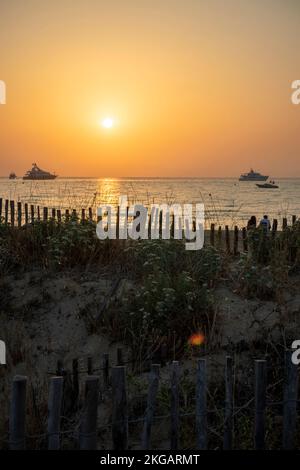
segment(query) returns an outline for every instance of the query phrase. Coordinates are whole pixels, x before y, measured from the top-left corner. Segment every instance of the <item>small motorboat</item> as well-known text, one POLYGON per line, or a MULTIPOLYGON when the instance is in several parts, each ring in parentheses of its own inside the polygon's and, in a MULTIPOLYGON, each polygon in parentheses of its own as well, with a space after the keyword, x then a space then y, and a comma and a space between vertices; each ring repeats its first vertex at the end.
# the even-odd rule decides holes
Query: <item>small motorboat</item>
POLYGON ((17 177, 15 173, 13 172, 11 172, 9 176, 9 179, 16 179, 17 177))
POLYGON ((276 182, 274 181, 270 181, 270 182, 262 184, 256 184, 256 186, 260 188, 271 189, 277 189, 280 187, 274 183, 276 182))

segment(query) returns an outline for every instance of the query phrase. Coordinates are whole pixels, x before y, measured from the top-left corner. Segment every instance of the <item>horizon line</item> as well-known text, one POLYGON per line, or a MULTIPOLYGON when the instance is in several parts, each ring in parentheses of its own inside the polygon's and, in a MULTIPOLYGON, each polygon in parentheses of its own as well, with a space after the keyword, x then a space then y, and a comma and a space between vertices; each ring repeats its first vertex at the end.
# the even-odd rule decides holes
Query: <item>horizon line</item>
MULTIPOLYGON (((239 176, 236 175, 232 176, 146 176, 142 175, 136 176, 87 176, 83 175, 79 176, 73 176, 69 175, 61 176, 58 175, 56 179, 196 179, 194 180, 201 179, 239 179, 239 176)), ((274 176, 272 174, 271 179, 300 179, 300 175, 298 176, 286 176, 288 175, 274 176)), ((1 175, 0 179, 9 179, 9 177, 1 175)), ((15 178, 18 180, 22 180, 23 178, 22 176, 15 178)), ((32 181, 48 181, 46 180, 29 180, 32 181)), ((50 181, 55 181, 54 179, 50 181)))

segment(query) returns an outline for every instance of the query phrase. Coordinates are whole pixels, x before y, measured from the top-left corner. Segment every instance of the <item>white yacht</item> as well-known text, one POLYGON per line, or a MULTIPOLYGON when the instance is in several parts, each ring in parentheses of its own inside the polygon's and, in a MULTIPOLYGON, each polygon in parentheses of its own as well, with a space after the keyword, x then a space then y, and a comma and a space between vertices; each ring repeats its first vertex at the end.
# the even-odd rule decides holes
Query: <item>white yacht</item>
POLYGON ((57 175, 51 173, 43 170, 38 167, 36 163, 32 163, 32 169, 26 172, 26 173, 23 178, 23 180, 51 180, 56 179, 57 175))
POLYGON ((268 178, 268 176, 260 174, 259 172, 255 172, 251 167, 250 172, 242 174, 241 175, 239 179, 239 181, 266 181, 268 178))

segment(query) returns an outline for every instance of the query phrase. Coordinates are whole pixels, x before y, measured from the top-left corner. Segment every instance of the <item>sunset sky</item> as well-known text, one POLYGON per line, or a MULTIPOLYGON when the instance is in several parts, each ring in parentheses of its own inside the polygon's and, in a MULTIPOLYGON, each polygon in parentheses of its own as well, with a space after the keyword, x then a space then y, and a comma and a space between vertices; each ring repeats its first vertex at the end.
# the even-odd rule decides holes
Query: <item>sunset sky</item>
POLYGON ((61 176, 237 176, 251 167, 274 176, 300 176, 300 107, 291 103, 291 83, 300 77, 299 47, 300 43, 300 2, 295 0, 67 0, 0 0, 0 79, 7 83, 7 104, 0 107, 0 175, 4 176, 14 170, 20 177, 35 161, 44 169, 57 172, 61 176))

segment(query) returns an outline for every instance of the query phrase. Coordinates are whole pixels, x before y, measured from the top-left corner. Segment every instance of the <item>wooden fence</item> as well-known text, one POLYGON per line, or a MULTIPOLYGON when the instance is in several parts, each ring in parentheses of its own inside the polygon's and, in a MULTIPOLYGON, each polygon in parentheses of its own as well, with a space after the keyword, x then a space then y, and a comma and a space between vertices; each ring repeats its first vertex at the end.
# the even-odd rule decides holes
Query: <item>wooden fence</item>
POLYGON ((20 227, 23 225, 33 224, 34 222, 41 221, 56 220, 57 222, 61 222, 63 218, 69 219, 72 217, 80 221, 91 220, 95 219, 95 215, 92 208, 82 209, 79 215, 75 209, 71 210, 67 209, 63 213, 61 209, 51 208, 20 202, 14 203, 16 201, 0 198, 0 221, 7 225, 9 224, 13 227, 20 227))
MULTIPOLYGON (((85 397, 80 416, 77 433, 75 430, 61 431, 61 416, 64 393, 64 374, 62 363, 58 363, 58 371, 61 375, 50 377, 47 430, 43 435, 35 437, 45 437, 49 450, 61 449, 61 435, 69 432, 78 444, 78 448, 84 450, 102 448, 99 427, 110 429, 113 450, 125 450, 130 447, 129 424, 138 423, 142 424, 140 448, 146 450, 152 448, 151 441, 153 423, 160 420, 170 425, 170 450, 180 449, 180 426, 182 417, 188 414, 180 414, 180 366, 178 361, 171 362, 170 391, 170 413, 165 416, 157 416, 155 412, 160 381, 160 365, 152 364, 149 376, 149 383, 146 408, 142 417, 133 420, 129 419, 128 404, 128 391, 126 381, 126 366, 120 365, 109 368, 109 355, 105 354, 102 359, 101 375, 93 375, 92 362, 88 360, 88 374, 84 379, 85 397), (108 391, 112 406, 111 422, 107 424, 98 422, 98 411, 101 406, 100 389, 108 391)), ((234 405, 234 365, 231 357, 226 357, 224 380, 225 398, 223 412, 223 450, 234 449, 234 439, 240 431, 233 424, 240 410, 244 410, 253 404, 253 448, 259 450, 266 448, 266 410, 272 404, 267 401, 268 384, 267 379, 267 360, 255 360, 254 394, 252 399, 238 409, 234 405)), ((282 449, 293 449, 295 445, 298 397, 298 370, 291 360, 291 351, 286 351, 283 379, 283 401, 274 403, 281 406, 283 423, 282 428, 282 449)), ((25 376, 15 376, 12 385, 8 443, 11 450, 26 449, 26 424, 26 395, 29 379, 25 376)), ((209 432, 207 398, 208 393, 207 362, 205 358, 197 359, 195 387, 195 408, 189 415, 195 421, 196 449, 203 450, 209 448, 209 432)), ((73 387, 78 393, 78 361, 73 367, 73 387)))
MULTIPOLYGON (((91 207, 87 209, 82 208, 80 212, 74 209, 67 209, 63 212, 59 209, 37 206, 6 199, 0 198, 0 222, 13 227, 20 227, 33 224, 38 221, 55 221, 60 224, 64 220, 72 220, 81 223, 96 220, 97 216, 91 207)), ((240 228, 236 225, 231 229, 228 224, 223 227, 211 222, 209 232, 205 239, 205 244, 209 243, 213 246, 225 246, 227 252, 237 255, 240 250, 244 252, 248 250, 247 230, 245 227, 240 228)), ((271 232, 274 237, 279 229, 284 230, 288 228, 288 220, 286 217, 281 220, 281 228, 277 219, 273 219, 271 226, 271 232)), ((171 234, 174 233, 174 219, 171 214, 171 234)), ((159 219, 159 233, 162 234, 162 216, 159 219)), ((119 207, 117 207, 117 231, 119 226, 119 207)), ((297 216, 293 215, 291 220, 293 226, 297 221, 297 216)), ((151 218, 149 215, 149 225, 151 228, 151 218)))

